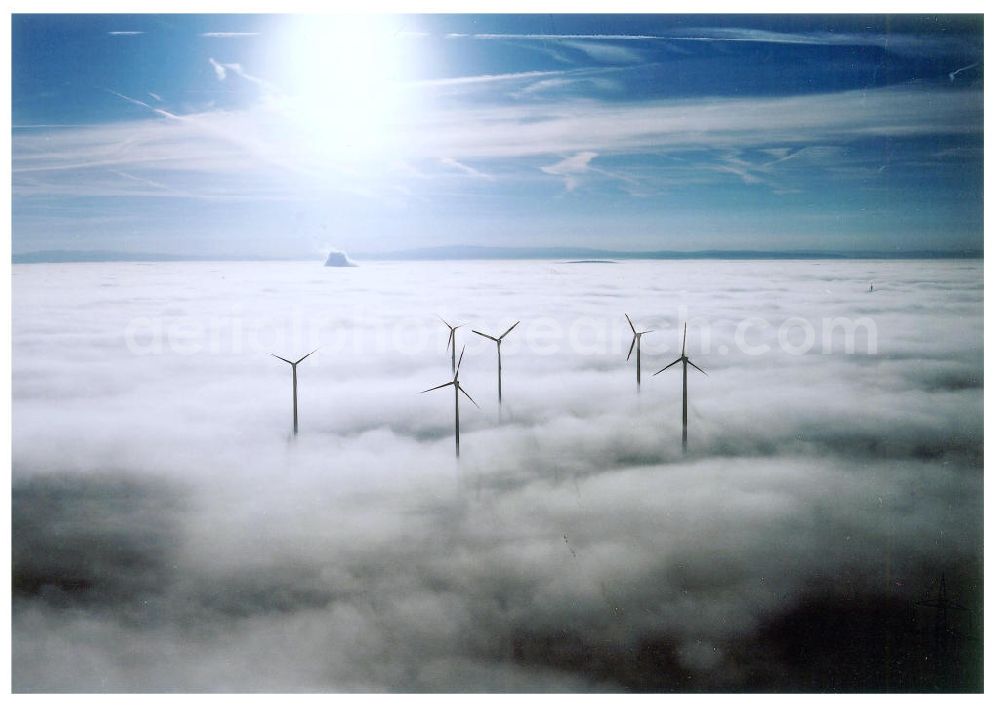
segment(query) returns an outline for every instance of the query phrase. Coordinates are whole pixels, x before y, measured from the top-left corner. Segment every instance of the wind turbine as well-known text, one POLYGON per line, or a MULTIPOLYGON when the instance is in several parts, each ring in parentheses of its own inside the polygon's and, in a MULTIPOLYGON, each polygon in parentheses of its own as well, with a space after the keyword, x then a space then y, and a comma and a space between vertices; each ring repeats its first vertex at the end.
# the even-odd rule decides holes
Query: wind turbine
POLYGON ((297 365, 316 351, 319 350, 314 350, 296 361, 292 361, 271 353, 273 357, 275 357, 291 365, 292 369, 293 395, 293 432, 296 436, 298 432, 297 394, 297 365))
POLYGON ((483 337, 495 341, 497 346, 498 368, 498 403, 502 402, 502 381, 501 376, 502 372, 501 353, 501 343, 504 337, 512 331, 520 322, 517 321, 501 335, 494 337, 479 331, 473 330, 474 333, 483 337))
POLYGON ((465 390, 460 386, 459 379, 459 371, 465 348, 464 347, 456 365, 453 380, 421 392, 425 393, 449 386, 455 386, 455 448, 456 458, 459 458, 460 446, 459 417, 459 391, 463 394, 478 408, 480 407, 465 390))
POLYGON ((636 331, 635 327, 627 313, 626 317, 633 332, 633 337, 631 346, 627 358, 627 362, 630 358, 634 348, 637 355, 636 375, 637 379, 637 390, 641 383, 641 336, 653 331, 652 330, 642 331, 636 331))
POLYGON ((680 357, 655 373, 654 376, 662 372, 680 362, 683 368, 682 420, 682 446, 685 453, 687 449, 687 423, 688 419, 687 410, 687 403, 688 399, 687 388, 687 368, 689 364, 693 367, 707 376, 706 372, 689 360, 686 354, 686 334, 687 324, 685 321, 682 345, 682 353, 680 357))
POLYGON ((948 667, 949 647, 956 636, 961 638, 961 635, 952 629, 948 621, 948 610, 969 611, 967 608, 951 600, 948 596, 944 574, 942 574, 937 598, 918 601, 917 605, 936 609, 933 638, 933 647, 934 661, 939 678, 952 668, 948 667))
POLYGON ((456 342, 455 331, 464 325, 455 325, 453 326, 439 316, 439 318, 450 330, 448 341, 446 345, 446 350, 450 345, 451 351, 451 355, 452 371, 454 375, 457 372, 456 361, 456 342))

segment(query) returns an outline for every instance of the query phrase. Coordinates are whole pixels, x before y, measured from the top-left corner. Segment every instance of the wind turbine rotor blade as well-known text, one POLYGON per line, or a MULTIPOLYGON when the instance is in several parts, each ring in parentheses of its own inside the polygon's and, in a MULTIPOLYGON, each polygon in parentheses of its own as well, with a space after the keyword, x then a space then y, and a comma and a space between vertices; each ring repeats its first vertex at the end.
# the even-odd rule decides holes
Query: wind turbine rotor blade
POLYGON ((654 330, 648 330, 637 333, 637 334, 642 335, 650 333, 656 331, 654 330))
POLYGON ((462 362, 462 358, 464 357, 465 347, 464 345, 463 348, 459 357, 458 362, 456 366, 456 378, 462 362))
POLYGON ((514 329, 519 323, 519 321, 517 321, 501 335, 496 339, 502 339, 514 329))
POLYGON ((272 353, 268 353, 272 356, 287 363, 291 365, 292 365, 296 364, 292 362, 291 361, 272 353))
POLYGON ((445 320, 440 316, 438 316, 442 323, 444 323, 450 330, 452 326, 445 320))
POLYGON ((317 348, 317 349, 305 355, 295 362, 296 365, 301 362, 308 357, 315 353, 320 348, 317 348))
POLYGON ((636 330, 630 318, 626 312, 626 317, 631 328, 634 334, 636 333, 636 330))
POLYGON ((454 338, 455 333, 454 329, 451 329, 449 335, 448 339, 446 343, 446 351, 452 344, 452 342, 454 338))
POLYGON ((462 392, 477 408, 480 408, 478 404, 472 398, 461 386, 456 384, 458 390, 462 392))
POLYGON ((424 390, 420 393, 426 393, 432 391, 449 386, 453 385, 454 383, 453 381, 437 386, 433 387, 427 390, 424 390))
POLYGON ((499 339, 494 337, 473 329, 472 332, 483 337, 494 341, 499 341, 497 340, 499 339))
POLYGON ((707 376, 708 376, 707 373, 695 364, 689 360, 688 359, 688 364, 693 367, 707 376))
POLYGON ((629 361, 632 353, 635 347, 636 343, 638 339, 638 334, 634 334, 630 349, 627 356, 627 361, 629 361))
POLYGON ((654 376, 668 369, 676 364, 681 361, 682 358, 678 358, 678 359, 672 362, 660 370, 654 373, 654 376))
POLYGON ((685 321, 684 327, 684 331, 682 345, 682 355, 687 353, 686 352, 686 336, 687 324, 685 321))

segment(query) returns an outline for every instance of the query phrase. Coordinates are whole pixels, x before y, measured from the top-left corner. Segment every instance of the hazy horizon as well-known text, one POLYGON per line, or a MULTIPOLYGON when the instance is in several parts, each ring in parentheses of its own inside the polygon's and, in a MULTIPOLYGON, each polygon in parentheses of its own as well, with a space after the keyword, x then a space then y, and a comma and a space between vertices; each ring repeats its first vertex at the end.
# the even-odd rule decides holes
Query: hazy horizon
POLYGON ((341 255, 349 259, 360 259, 364 262, 399 261, 558 261, 571 258, 606 257, 624 261, 661 260, 880 260, 917 260, 955 259, 983 260, 982 250, 924 251, 908 251, 902 252, 859 250, 853 251, 798 250, 794 251, 776 250, 765 251, 755 250, 628 251, 554 246, 540 247, 495 247, 458 244, 397 251, 348 253, 336 250, 309 255, 289 256, 283 258, 248 255, 205 254, 201 255, 118 251, 85 251, 64 250, 19 252, 12 255, 13 262, 22 264, 166 261, 187 261, 310 262, 323 261, 331 255, 341 255))

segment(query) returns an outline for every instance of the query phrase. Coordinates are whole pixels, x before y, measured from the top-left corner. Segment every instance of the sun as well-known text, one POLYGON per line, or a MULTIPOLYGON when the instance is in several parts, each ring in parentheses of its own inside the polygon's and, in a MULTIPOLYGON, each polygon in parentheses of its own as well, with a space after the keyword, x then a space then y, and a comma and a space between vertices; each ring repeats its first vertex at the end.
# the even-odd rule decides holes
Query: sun
POLYGON ((335 157, 347 158, 369 156, 391 150, 396 137, 393 127, 409 108, 402 85, 406 61, 395 28, 380 16, 298 17, 281 39, 278 59, 287 96, 284 108, 288 115, 307 134, 312 150, 335 157))

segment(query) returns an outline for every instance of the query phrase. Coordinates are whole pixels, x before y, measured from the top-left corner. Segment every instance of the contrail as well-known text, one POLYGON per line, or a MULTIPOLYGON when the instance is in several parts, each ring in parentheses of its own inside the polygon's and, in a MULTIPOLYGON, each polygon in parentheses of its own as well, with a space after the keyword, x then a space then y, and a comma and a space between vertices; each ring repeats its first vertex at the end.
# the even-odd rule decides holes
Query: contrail
POLYGON ((955 79, 956 75, 962 72, 975 67, 979 65, 979 62, 966 66, 960 68, 956 70, 949 73, 949 78, 952 83, 955 79))
POLYGON ((177 120, 184 120, 182 117, 159 108, 150 105, 142 101, 124 95, 110 89, 104 89, 109 93, 118 97, 132 104, 140 106, 165 117, 177 120))

